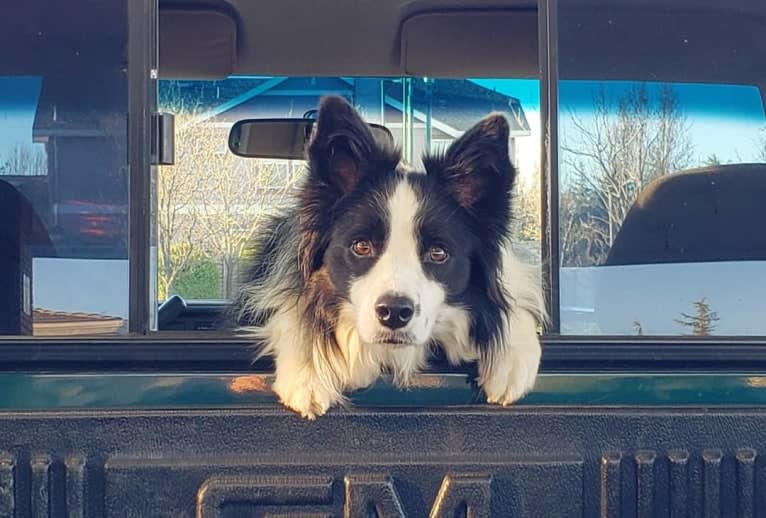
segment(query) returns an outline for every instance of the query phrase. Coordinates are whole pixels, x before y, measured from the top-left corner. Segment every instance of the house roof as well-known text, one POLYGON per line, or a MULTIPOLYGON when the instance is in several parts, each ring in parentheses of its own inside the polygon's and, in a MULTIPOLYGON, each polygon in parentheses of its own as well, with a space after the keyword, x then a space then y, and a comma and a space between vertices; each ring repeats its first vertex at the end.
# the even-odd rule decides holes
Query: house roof
MULTIPOLYGON (((432 95, 432 117, 459 130, 464 131, 476 123, 478 119, 491 112, 498 111, 503 112, 508 116, 512 132, 516 134, 528 134, 530 127, 519 100, 464 79, 439 79, 431 83, 432 95)), ((427 105, 427 88, 425 83, 421 81, 412 81, 413 106, 417 110, 424 110, 427 105)), ((402 86, 390 83, 386 87, 386 95, 401 100, 402 94, 402 86)))
POLYGON ((127 322, 121 318, 99 314, 57 311, 39 308, 33 308, 33 336, 71 336, 94 335, 112 335, 121 332, 127 322))

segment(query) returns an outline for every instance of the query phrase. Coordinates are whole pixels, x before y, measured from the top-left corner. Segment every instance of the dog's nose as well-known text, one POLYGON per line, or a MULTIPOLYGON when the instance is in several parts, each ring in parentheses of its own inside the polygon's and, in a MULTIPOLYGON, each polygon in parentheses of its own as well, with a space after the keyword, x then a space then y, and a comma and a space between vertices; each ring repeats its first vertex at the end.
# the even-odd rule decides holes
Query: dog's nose
POLYGON ((398 329, 405 326, 412 318, 414 314, 414 304, 412 300, 404 296, 393 294, 385 294, 378 299, 375 305, 375 310, 378 320, 382 325, 392 329, 398 329))

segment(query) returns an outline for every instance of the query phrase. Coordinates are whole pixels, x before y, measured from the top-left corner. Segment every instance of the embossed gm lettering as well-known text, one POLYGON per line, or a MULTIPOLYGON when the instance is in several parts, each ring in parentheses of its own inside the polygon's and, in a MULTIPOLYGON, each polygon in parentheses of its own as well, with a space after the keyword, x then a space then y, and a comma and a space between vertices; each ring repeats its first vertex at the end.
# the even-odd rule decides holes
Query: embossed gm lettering
MULTIPOLYGON (((333 478, 313 476, 214 476, 205 481, 197 493, 197 518, 221 518, 226 505, 235 503, 256 508, 273 506, 295 508, 294 513, 280 511, 280 517, 305 516, 308 510, 315 512, 328 511, 335 503, 333 499, 333 478)), ((348 474, 344 479, 344 491, 343 514, 345 518, 355 518, 368 515, 369 509, 375 509, 379 518, 402 518, 407 516, 396 489, 394 479, 385 474, 371 473, 348 474)), ((445 476, 430 511, 430 518, 443 518, 452 517, 462 510, 471 518, 490 517, 491 476, 486 474, 451 473, 445 476)))

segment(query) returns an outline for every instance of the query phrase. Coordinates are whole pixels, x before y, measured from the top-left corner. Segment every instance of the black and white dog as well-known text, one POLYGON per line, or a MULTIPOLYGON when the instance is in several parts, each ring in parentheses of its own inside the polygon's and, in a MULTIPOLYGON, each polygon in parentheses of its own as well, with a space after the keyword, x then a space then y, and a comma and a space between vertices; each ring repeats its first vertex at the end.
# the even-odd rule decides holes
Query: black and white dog
POLYGON ((536 329, 545 317, 541 286, 533 270, 519 263, 509 251, 512 190, 515 172, 509 158, 509 124, 501 114, 490 114, 459 138, 442 154, 423 158, 425 172, 414 172, 401 165, 399 152, 377 143, 368 125, 344 99, 327 96, 320 105, 315 132, 309 148, 309 172, 294 207, 262 228, 256 241, 254 261, 236 305, 241 326, 263 344, 262 354, 273 355, 277 369, 273 389, 285 405, 308 419, 316 418, 344 399, 343 392, 371 385, 382 373, 391 372, 396 383, 405 387, 412 374, 424 367, 434 346, 441 346, 449 362, 478 361, 479 383, 490 402, 508 405, 526 394, 535 382, 542 350, 536 329))

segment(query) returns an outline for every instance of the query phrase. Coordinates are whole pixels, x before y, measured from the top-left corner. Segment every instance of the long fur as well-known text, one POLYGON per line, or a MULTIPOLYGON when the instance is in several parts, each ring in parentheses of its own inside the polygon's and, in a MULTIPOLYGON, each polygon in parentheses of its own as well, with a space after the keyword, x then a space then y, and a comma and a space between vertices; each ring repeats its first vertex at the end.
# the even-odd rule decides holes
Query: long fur
POLYGON ((310 420, 325 413, 332 405, 344 402, 344 393, 372 384, 383 372, 391 372, 396 383, 405 387, 413 374, 425 367, 434 345, 440 346, 451 363, 479 361, 479 382, 490 402, 508 405, 526 394, 535 384, 541 352, 537 328, 545 319, 544 302, 537 272, 515 259, 510 247, 511 194, 515 173, 508 158, 508 126, 502 115, 492 114, 478 123, 443 154, 424 158, 425 174, 407 171, 401 166, 399 152, 377 143, 352 107, 341 98, 329 97, 320 106, 316 132, 309 150, 309 172, 292 208, 262 226, 254 242, 253 260, 235 305, 240 327, 262 345, 258 355, 273 355, 276 367, 274 390, 285 405, 310 420), (375 213, 380 225, 393 224, 385 217, 385 204, 397 191, 421 201, 411 210, 421 218, 454 222, 440 231, 460 230, 477 248, 465 261, 468 282, 461 284, 459 270, 446 280, 438 278, 442 271, 410 262, 419 282, 437 298, 438 308, 428 343, 402 346, 366 342, 360 334, 359 318, 367 318, 367 308, 353 303, 355 284, 381 280, 368 277, 384 270, 384 265, 346 278, 345 250, 336 245, 354 210, 375 213))

